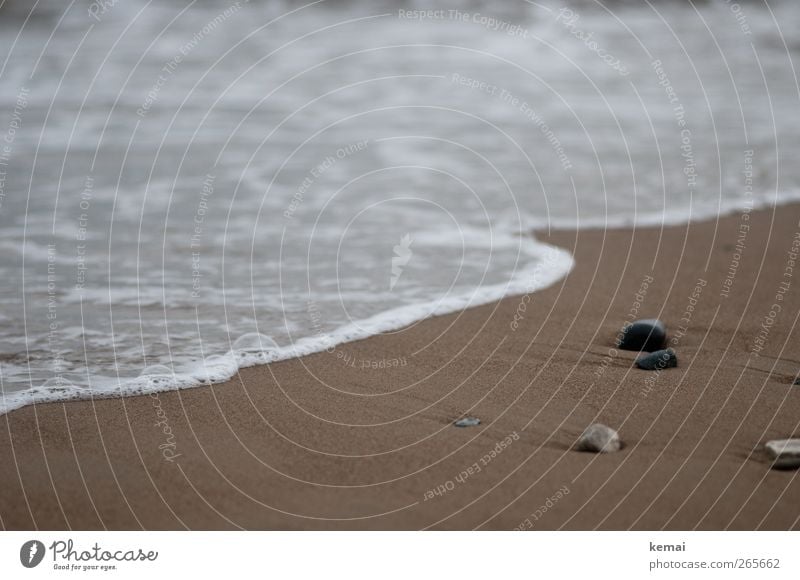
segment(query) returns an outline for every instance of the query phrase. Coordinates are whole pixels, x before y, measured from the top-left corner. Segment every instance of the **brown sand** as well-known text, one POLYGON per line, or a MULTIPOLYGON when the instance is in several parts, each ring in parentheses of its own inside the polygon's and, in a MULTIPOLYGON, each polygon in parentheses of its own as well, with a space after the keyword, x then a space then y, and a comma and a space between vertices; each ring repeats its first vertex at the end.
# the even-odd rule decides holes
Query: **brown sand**
POLYGON ((0 526, 10 529, 194 528, 327 529, 509 529, 521 526, 537 529, 784 529, 800 527, 800 483, 797 471, 771 471, 759 448, 767 439, 788 437, 800 431, 800 386, 791 386, 800 366, 797 323, 800 312, 800 270, 786 271, 790 250, 800 228, 800 205, 664 229, 561 232, 538 237, 575 251, 576 266, 572 274, 548 290, 528 296, 516 331, 510 325, 524 299, 515 297, 458 314, 426 320, 401 331, 338 347, 334 352, 244 370, 228 383, 159 395, 28 407, 0 418, 0 526), (628 316, 661 318, 669 325, 681 366, 656 374, 632 368, 633 352, 613 352, 614 336, 628 316), (598 420, 618 429, 627 446, 617 454, 597 455, 570 450, 583 428, 598 420), (461 429, 450 424, 464 413, 482 418, 481 426, 461 429), (682 320, 699 279, 705 281, 689 320, 682 320), (741 226, 748 226, 740 264, 733 262, 741 226), (768 333, 761 328, 775 302, 782 307, 768 333), (160 413, 173 433, 174 450, 158 422, 160 413), (638 308, 636 295, 648 275, 653 278, 638 308), (723 281, 733 272, 730 295, 722 297, 723 281), (381 368, 379 362, 403 359, 406 364, 381 368), (791 282, 781 301, 776 299, 782 282, 791 282), (515 433, 507 444, 492 454, 498 442, 515 433))

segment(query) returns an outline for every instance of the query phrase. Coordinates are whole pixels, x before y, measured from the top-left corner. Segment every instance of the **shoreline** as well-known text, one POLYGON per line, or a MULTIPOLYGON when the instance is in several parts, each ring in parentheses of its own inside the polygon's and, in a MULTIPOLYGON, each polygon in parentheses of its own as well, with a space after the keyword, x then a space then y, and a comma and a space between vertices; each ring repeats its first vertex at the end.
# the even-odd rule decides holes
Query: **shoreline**
MULTIPOLYGON (((291 345, 282 347, 275 345, 275 353, 252 352, 231 350, 221 354, 206 355, 207 359, 215 359, 214 372, 184 369, 176 372, 164 366, 165 374, 144 374, 124 378, 121 387, 124 391, 120 394, 108 394, 106 389, 91 390, 88 385, 63 387, 61 395, 49 394, 43 397, 28 390, 7 392, 0 406, 0 416, 33 404, 57 403, 148 395, 154 393, 212 385, 232 380, 241 369, 313 355, 381 334, 398 331, 432 317, 447 315, 463 310, 466 302, 471 309, 511 297, 527 295, 548 287, 560 281, 575 266, 571 254, 554 245, 544 245, 536 238, 539 262, 529 272, 519 267, 509 282, 480 286, 479 291, 450 296, 446 302, 428 314, 420 315, 431 303, 421 302, 392 308, 325 333, 314 322, 315 313, 319 310, 315 302, 308 302, 315 333, 297 338, 291 345), (222 371, 218 368, 219 359, 227 359, 227 366, 236 368, 222 371), (541 279, 542 263, 547 263, 546 275, 541 279), (148 384, 148 378, 156 378, 159 386, 148 384), (244 356, 246 360, 243 365, 240 356, 244 356)), ((544 232, 559 233, 658 228, 682 226, 691 220, 684 213, 660 216, 639 217, 636 225, 623 220, 584 221, 578 226, 571 222, 552 222, 546 227, 534 227, 530 233, 544 232)), ((776 199, 753 198, 748 207, 742 205, 741 200, 719 206, 720 215, 711 218, 705 213, 691 221, 699 223, 755 211, 770 211, 786 205, 800 204, 800 190, 788 190, 776 195, 776 199)), ((246 333, 233 340, 233 345, 242 340, 255 338, 262 343, 275 343, 270 336, 246 333)), ((161 367, 159 362, 149 366, 161 367)))
POLYGON ((793 348, 800 309, 800 274, 787 255, 800 235, 800 203, 674 226, 537 232, 537 240, 570 251, 576 263, 570 274, 542 290, 415 323, 403 329, 336 346, 333 351, 244 369, 228 382, 151 395, 34 405, 7 413, 0 438, 0 459, 4 466, 0 521, 4 529, 214 529, 223 528, 292 529, 798 529, 796 472, 771 471, 758 448, 767 440, 792 436, 800 430, 800 387, 791 386, 800 366, 793 348), (635 353, 613 349, 613 338, 626 320, 653 317, 665 320, 680 367, 652 373, 631 368, 635 353), (617 429, 626 445, 620 453, 596 456, 570 449, 584 428, 597 420, 617 429), (451 422, 465 414, 482 418, 480 426, 458 429, 451 422))

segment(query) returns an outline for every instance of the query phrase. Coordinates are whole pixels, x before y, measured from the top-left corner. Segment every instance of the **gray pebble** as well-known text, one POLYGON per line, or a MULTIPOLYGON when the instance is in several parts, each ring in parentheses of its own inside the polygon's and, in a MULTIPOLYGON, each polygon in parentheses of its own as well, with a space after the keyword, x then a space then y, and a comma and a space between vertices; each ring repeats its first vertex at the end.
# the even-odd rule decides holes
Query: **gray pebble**
POLYGON ((772 461, 772 469, 784 469, 784 470, 800 468, 800 439, 783 439, 781 440, 774 440, 770 441, 765 444, 765 450, 772 461))
POLYGON ((669 349, 656 351, 646 355, 643 355, 636 359, 636 366, 641 369, 646 370, 660 370, 666 368, 678 367, 678 363, 676 354, 674 350, 670 348, 669 349))
POLYGON ((464 417, 454 422, 454 426, 459 427, 465 427, 476 426, 481 423, 480 419, 473 417, 464 417))

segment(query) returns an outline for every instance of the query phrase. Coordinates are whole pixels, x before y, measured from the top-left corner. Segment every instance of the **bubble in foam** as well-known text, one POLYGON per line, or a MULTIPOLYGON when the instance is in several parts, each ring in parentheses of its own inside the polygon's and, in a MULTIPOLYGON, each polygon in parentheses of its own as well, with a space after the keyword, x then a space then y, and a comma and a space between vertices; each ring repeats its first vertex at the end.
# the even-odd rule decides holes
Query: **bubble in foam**
POLYGON ((238 359, 257 359, 263 361, 268 361, 273 359, 276 355, 279 349, 277 343, 269 336, 259 333, 247 333, 238 338, 234 343, 232 350, 238 359))
POLYGON ((192 373, 193 378, 203 384, 218 382, 226 380, 232 376, 236 371, 238 367, 236 360, 231 354, 226 355, 212 355, 203 360, 198 367, 192 373))
POLYGON ((175 374, 173 370, 164 365, 157 364, 145 367, 139 374, 139 379, 142 379, 154 386, 166 385, 174 380, 175 374))

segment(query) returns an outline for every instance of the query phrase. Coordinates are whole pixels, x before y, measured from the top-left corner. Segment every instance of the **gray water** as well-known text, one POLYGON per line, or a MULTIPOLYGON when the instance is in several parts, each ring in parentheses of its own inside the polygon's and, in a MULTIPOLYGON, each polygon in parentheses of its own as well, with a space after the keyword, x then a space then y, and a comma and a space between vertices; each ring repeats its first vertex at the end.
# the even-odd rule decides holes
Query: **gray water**
POLYGON ((572 268, 571 256, 521 235, 536 227, 604 227, 609 225, 675 223, 797 199, 800 187, 798 85, 793 62, 799 51, 800 8, 795 2, 623 3, 492 3, 268 2, 126 2, 47 2, 28 18, 28 2, 12 2, 0 11, 0 263, 0 412, 36 401, 174 388, 224 380, 244 365, 305 354, 420 320, 551 284, 572 268))

